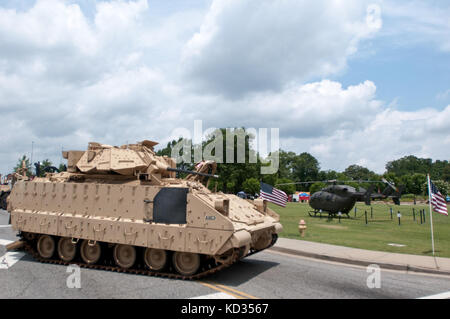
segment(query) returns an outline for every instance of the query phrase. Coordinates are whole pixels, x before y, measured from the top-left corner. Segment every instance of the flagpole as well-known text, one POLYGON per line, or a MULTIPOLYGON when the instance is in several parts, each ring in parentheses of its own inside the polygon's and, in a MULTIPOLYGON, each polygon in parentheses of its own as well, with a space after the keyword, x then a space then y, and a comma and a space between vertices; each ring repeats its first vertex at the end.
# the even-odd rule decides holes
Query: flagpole
POLYGON ((428 173, 427 178, 428 185, 429 201, 430 221, 431 229, 432 247, 432 252, 433 256, 435 255, 434 240, 433 228, 432 213, 431 195, 431 189, 430 176, 428 173))

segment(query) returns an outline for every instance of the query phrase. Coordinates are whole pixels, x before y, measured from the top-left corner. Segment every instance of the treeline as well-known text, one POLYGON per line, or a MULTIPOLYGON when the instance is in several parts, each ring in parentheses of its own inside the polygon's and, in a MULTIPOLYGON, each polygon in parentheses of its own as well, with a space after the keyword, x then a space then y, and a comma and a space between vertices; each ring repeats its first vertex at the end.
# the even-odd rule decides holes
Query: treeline
POLYGON ((37 161, 32 166, 30 160, 27 156, 23 155, 18 161, 14 168, 14 172, 21 172, 24 165, 27 172, 27 176, 31 176, 31 175, 40 177, 44 177, 46 173, 51 169, 55 168, 60 172, 68 170, 65 164, 61 163, 56 168, 53 164, 49 159, 45 159, 41 161, 37 161))
POLYGON ((410 155, 397 160, 386 163, 386 171, 384 175, 385 178, 397 184, 395 185, 404 185, 406 192, 404 193, 419 195, 423 195, 427 193, 427 184, 426 175, 429 174, 433 182, 444 195, 450 194, 450 165, 449 161, 445 160, 444 161, 438 160, 434 162, 430 159, 418 158, 414 156, 410 155))
MULTIPOLYGON (((292 194, 296 191, 307 191, 314 192, 326 186, 323 182, 304 184, 279 185, 297 182, 326 181, 332 180, 345 181, 349 185, 358 188, 362 187, 366 189, 373 185, 376 191, 382 191, 386 185, 381 182, 383 178, 398 185, 404 185, 403 194, 425 195, 427 191, 426 174, 430 173, 431 179, 444 195, 450 194, 450 164, 447 160, 443 161, 418 158, 411 155, 387 163, 385 173, 380 175, 362 166, 354 164, 349 166, 342 172, 321 169, 319 162, 315 157, 306 152, 299 154, 279 150, 279 168, 276 174, 268 175, 261 175, 260 168, 264 165, 258 157, 257 163, 248 163, 249 155, 256 152, 250 146, 253 138, 250 133, 245 140, 246 158, 246 163, 226 164, 218 163, 217 173, 219 177, 215 182, 210 183, 210 187, 228 193, 235 193, 243 191, 249 194, 259 193, 259 182, 262 181, 271 185, 276 185, 288 194, 292 194), (360 180, 380 181, 380 183, 364 183, 360 180)), ((174 140, 164 148, 158 151, 158 155, 164 155, 171 156, 173 147, 179 142, 174 140)), ((193 153, 190 163, 181 162, 178 166, 188 169, 194 169, 193 153)), ((226 151, 225 129, 221 129, 224 137, 223 146, 223 155, 226 151)), ((210 138, 201 144, 202 149, 211 142, 210 138)), ((237 141, 234 140, 234 153, 237 157, 237 141)), ((192 146, 192 150, 200 145, 192 146)))
MULTIPOLYGON (((220 177, 210 184, 210 188, 227 193, 236 193, 240 191, 244 191, 249 194, 259 193, 260 187, 260 181, 273 185, 289 194, 299 191, 307 191, 314 192, 326 186, 323 182, 304 184, 278 185, 299 182, 324 181, 334 180, 345 181, 347 185, 357 188, 362 187, 366 189, 373 185, 376 191, 382 191, 386 185, 381 182, 382 178, 394 183, 405 187, 403 194, 425 195, 427 191, 426 174, 430 173, 431 178, 435 184, 444 195, 450 194, 450 161, 444 161, 420 158, 411 155, 387 163, 385 173, 380 175, 362 166, 353 164, 349 166, 342 172, 321 169, 319 162, 315 157, 306 152, 298 154, 281 150, 279 152, 279 168, 277 172, 269 175, 261 174, 261 168, 268 159, 261 159, 252 147, 254 135, 245 133, 245 163, 238 163, 238 138, 234 139, 233 143, 226 143, 227 130, 221 129, 223 141, 212 150, 211 154, 216 155, 220 146, 222 155, 227 154, 227 144, 231 145, 234 156, 234 164, 228 164, 218 163, 217 173, 220 177), (380 181, 380 183, 371 184, 356 182, 361 180, 380 181), (252 161, 253 158, 257 158, 256 162, 252 161)), ((200 147, 203 151, 210 146, 214 136, 212 135, 200 145, 191 145, 191 157, 186 161, 179 163, 177 167, 191 170, 195 169, 194 150, 200 147)), ((165 155, 172 156, 172 150, 181 139, 170 142, 156 153, 161 156, 165 155)), ((18 162, 14 170, 18 171, 22 166, 22 161, 25 161, 29 176, 32 174, 32 165, 27 157, 23 156, 18 162)), ((45 169, 54 165, 46 159, 40 162, 40 176, 45 176, 45 169)), ((60 171, 65 171, 65 165, 61 163, 58 167, 60 171)))

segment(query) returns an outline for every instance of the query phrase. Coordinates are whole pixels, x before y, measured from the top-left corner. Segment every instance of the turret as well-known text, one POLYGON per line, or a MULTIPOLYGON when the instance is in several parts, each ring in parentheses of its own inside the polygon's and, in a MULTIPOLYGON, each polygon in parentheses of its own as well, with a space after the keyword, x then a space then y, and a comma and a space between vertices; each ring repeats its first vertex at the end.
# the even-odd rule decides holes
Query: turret
POLYGON ((63 157, 68 160, 67 171, 70 173, 81 173, 93 175, 112 175, 135 176, 141 179, 151 179, 151 177, 162 178, 175 178, 176 172, 180 172, 208 177, 218 177, 215 175, 207 174, 203 172, 199 172, 177 169, 175 160, 167 156, 157 156, 153 149, 158 143, 146 140, 135 144, 129 144, 118 147, 93 142, 89 143, 87 151, 63 151, 63 157))
POLYGON ((89 143, 87 151, 64 151, 62 156, 68 160, 68 172, 73 173, 81 172, 87 174, 117 174, 127 176, 138 176, 142 174, 159 174, 163 177, 174 177, 174 173, 168 172, 166 168, 176 168, 175 161, 168 157, 157 156, 152 148, 159 143, 146 140, 136 144, 130 144, 117 147, 93 142, 89 143))

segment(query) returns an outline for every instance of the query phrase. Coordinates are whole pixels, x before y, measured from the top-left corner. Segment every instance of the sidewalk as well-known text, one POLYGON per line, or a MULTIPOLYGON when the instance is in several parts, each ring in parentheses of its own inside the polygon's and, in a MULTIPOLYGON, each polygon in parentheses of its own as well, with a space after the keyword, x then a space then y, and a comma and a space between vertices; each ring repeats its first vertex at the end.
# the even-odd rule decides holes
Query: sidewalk
POLYGON ((277 242, 270 250, 301 256, 356 265, 365 266, 372 264, 377 264, 383 269, 388 269, 440 274, 450 276, 450 258, 433 257, 374 251, 346 247, 299 240, 282 238, 278 238, 277 242))

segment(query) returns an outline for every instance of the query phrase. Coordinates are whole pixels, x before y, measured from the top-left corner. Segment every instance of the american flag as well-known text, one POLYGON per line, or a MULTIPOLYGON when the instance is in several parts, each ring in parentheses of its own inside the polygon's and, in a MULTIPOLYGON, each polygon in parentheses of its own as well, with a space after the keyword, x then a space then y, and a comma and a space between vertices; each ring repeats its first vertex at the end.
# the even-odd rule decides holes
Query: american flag
POLYGON ((288 197, 286 193, 271 186, 262 182, 260 182, 260 197, 261 199, 266 200, 280 206, 285 207, 287 202, 288 197))
POLYGON ((435 185, 430 180, 431 192, 431 203, 434 211, 441 214, 449 216, 448 215, 447 206, 446 201, 435 185))

